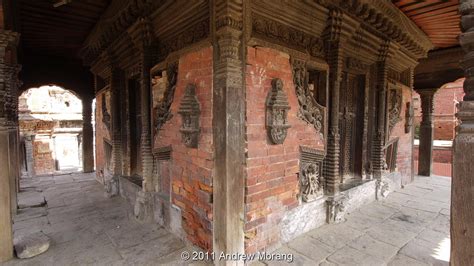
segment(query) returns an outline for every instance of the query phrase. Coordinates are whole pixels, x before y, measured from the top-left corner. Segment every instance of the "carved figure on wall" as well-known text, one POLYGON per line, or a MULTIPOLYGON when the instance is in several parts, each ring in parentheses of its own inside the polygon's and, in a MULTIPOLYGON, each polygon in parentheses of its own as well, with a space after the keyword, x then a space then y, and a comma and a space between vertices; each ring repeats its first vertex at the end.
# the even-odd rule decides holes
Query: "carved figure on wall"
POLYGON ((182 140, 184 144, 188 147, 193 148, 197 148, 200 129, 199 124, 199 119, 200 111, 199 102, 196 95, 196 86, 193 84, 188 84, 186 88, 185 93, 181 102, 181 105, 178 112, 182 118, 182 125, 180 129, 182 136, 182 140))
POLYGON ((107 106, 106 100, 106 96, 107 95, 103 94, 101 100, 102 119, 102 121, 107 129, 108 130, 110 131, 111 125, 111 117, 108 111, 107 106))
POLYGON ((287 130, 291 127, 288 123, 288 111, 290 108, 286 95, 283 89, 283 83, 281 79, 277 78, 272 80, 272 88, 269 93, 267 97, 266 104, 266 126, 269 138, 273 144, 282 144, 287 136, 287 130))
POLYGON ((401 90, 397 89, 392 89, 391 91, 390 89, 389 100, 389 132, 391 132, 395 125, 401 120, 400 115, 401 111, 402 99, 402 94, 401 90))
POLYGON ((170 108, 173 101, 174 95, 176 88, 177 77, 178 63, 173 63, 168 65, 167 72, 168 86, 164 94, 163 99, 158 105, 155 112, 155 131, 159 131, 165 123, 171 119, 173 115, 171 113, 170 108))
POLYGON ((412 102, 407 102, 406 105, 406 112, 405 116, 406 120, 405 127, 405 133, 410 133, 413 125, 414 114, 413 105, 410 103, 412 102))
POLYGON ((327 222, 330 224, 336 224, 344 221, 344 219, 346 207, 345 205, 346 199, 344 196, 340 196, 335 198, 331 198, 326 201, 327 205, 327 222))
POLYGON ((315 163, 308 163, 303 166, 301 171, 300 184, 300 189, 301 197, 304 202, 310 202, 322 196, 324 192, 323 182, 320 169, 320 165, 315 163))
POLYGON ((300 106, 298 113, 298 117, 308 123, 313 125, 317 132, 318 132, 323 136, 324 119, 325 115, 326 108, 318 104, 310 90, 309 90, 307 73, 306 68, 300 64, 294 66, 293 71, 293 78, 295 86, 297 98, 300 106))

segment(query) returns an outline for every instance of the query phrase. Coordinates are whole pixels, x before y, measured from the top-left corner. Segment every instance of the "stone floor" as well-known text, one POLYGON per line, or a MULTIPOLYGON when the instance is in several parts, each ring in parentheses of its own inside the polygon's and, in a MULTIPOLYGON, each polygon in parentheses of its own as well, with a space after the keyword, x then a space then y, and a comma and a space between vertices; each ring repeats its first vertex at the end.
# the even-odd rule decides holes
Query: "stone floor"
POLYGON ((19 204, 22 208, 15 218, 14 229, 14 236, 42 231, 51 239, 51 245, 48 251, 34 258, 21 260, 16 258, 5 265, 120 265, 173 264, 181 263, 180 254, 184 251, 194 250, 162 228, 155 226, 139 224, 128 215, 127 211, 124 207, 125 201, 119 197, 111 198, 104 197, 102 186, 95 181, 94 174, 73 174, 69 175, 49 176, 22 180, 22 192, 19 196, 19 204))
MULTIPOLYGON (((129 217, 125 205, 125 201, 118 197, 112 198, 104 197, 102 187, 94 179, 93 174, 75 174, 71 175, 51 176, 22 180, 23 191, 19 197, 19 203, 22 208, 16 217, 14 226, 15 236, 41 231, 51 238, 51 247, 47 252, 34 258, 21 260, 17 259, 10 261, 6 265, 169 265, 185 264, 180 257, 183 251, 191 252, 196 249, 188 246, 165 230, 157 226, 139 224, 129 217)), ((449 228, 450 178, 438 177, 427 178, 419 177, 415 182, 389 195, 387 199, 367 205, 347 216, 347 221, 337 225, 327 225, 309 232, 282 247, 272 254, 292 254, 293 265, 448 265, 449 257, 449 228)), ((279 265, 277 261, 260 261, 252 264, 279 265)))
MULTIPOLYGON (((417 177, 415 182, 390 194, 385 200, 371 203, 348 215, 346 222, 335 225, 327 225, 311 231, 304 235, 292 241, 275 252, 277 254, 293 254, 293 262, 297 265, 423 265, 449 265, 450 239, 450 177, 417 177)), ((267 262, 268 265, 276 265, 279 263, 267 262)))

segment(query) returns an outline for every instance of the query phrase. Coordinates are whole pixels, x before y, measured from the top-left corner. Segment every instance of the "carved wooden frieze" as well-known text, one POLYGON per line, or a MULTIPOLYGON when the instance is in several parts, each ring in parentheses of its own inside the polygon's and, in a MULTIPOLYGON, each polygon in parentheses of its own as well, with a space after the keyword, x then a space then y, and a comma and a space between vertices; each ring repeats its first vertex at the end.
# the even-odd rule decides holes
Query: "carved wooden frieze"
POLYGON ((301 158, 300 167, 299 179, 300 191, 300 196, 303 202, 310 202, 316 200, 324 195, 325 181, 323 177, 323 166, 324 152, 319 150, 314 149, 307 147, 300 146, 300 160, 301 158))
POLYGON ((182 136, 182 140, 184 144, 188 147, 193 148, 197 148, 199 135, 200 131, 199 122, 200 109, 199 102, 196 95, 196 86, 193 84, 189 84, 186 88, 185 93, 181 102, 181 105, 178 112, 182 118, 182 125, 180 129, 182 136))
POLYGON ((288 111, 290 108, 287 97, 283 89, 283 83, 281 79, 277 78, 272 80, 272 88, 269 93, 267 97, 266 106, 266 126, 269 138, 273 144, 282 144, 287 136, 287 130, 291 127, 288 123, 288 111))
POLYGON ((368 71, 369 65, 366 64, 360 60, 356 58, 350 57, 349 56, 346 60, 346 65, 347 69, 354 70, 356 70, 356 72, 364 72, 368 71))
POLYGON ((310 124, 324 137, 324 130, 325 116, 326 108, 318 104, 313 95, 310 91, 308 85, 308 81, 306 68, 302 62, 295 61, 293 64, 293 80, 294 82, 299 105, 298 117, 303 120, 310 124))
POLYGON ((110 131, 111 127, 111 117, 108 111, 107 106, 106 100, 106 96, 107 95, 103 94, 101 100, 102 119, 102 121, 106 128, 110 131))
POLYGON ((401 119, 400 117, 402 104, 402 91, 399 89, 392 89, 390 90, 389 99, 389 132, 391 132, 394 127, 401 119))
POLYGON ((255 14, 252 14, 252 35, 273 41, 279 42, 283 44, 287 44, 293 47, 305 50, 311 55, 317 57, 323 57, 323 43, 321 39, 288 26, 284 24, 271 20, 255 14))
POLYGON ((411 102, 407 102, 406 104, 406 108, 405 119, 406 119, 405 124, 405 133, 410 133, 413 126, 414 114, 413 106, 411 102))
POLYGON ((209 34, 209 21, 210 20, 206 19, 195 24, 186 30, 179 34, 168 40, 163 41, 159 46, 158 51, 162 58, 166 56, 173 51, 177 51, 187 46, 197 42, 206 38, 209 34))
POLYGON ((178 66, 177 62, 168 65, 167 72, 167 83, 168 85, 166 90, 164 93, 163 99, 158 105, 155 112, 155 131, 159 131, 164 124, 172 118, 172 115, 170 109, 171 105, 173 101, 174 95, 176 88, 177 76, 178 66))

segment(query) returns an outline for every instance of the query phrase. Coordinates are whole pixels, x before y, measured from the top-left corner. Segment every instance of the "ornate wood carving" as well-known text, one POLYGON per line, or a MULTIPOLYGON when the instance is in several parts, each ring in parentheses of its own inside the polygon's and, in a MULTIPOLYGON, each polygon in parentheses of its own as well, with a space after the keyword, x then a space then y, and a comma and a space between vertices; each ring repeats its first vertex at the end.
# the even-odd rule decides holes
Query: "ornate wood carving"
POLYGON ((402 104, 402 93, 400 89, 392 89, 390 90, 389 99, 389 132, 391 132, 394 127, 401 119, 400 117, 402 104))
POLYGON ((413 126, 414 113, 413 106, 411 102, 407 102, 406 104, 406 108, 405 119, 406 119, 405 126, 405 133, 410 133, 413 126))
POLYGON ((296 94, 298 99, 299 105, 298 117, 308 123, 313 125, 317 132, 324 138, 324 132, 326 112, 326 108, 318 104, 313 95, 310 91, 308 86, 308 82, 307 71, 303 61, 293 60, 293 79, 295 86, 296 94))
POLYGON ((341 40, 343 19, 343 15, 341 11, 336 9, 330 11, 328 21, 328 25, 325 31, 324 35, 326 50, 326 57, 329 67, 329 83, 331 113, 328 122, 329 131, 327 138, 327 154, 324 166, 324 173, 326 180, 327 189, 326 190, 329 195, 333 196, 339 194, 339 177, 340 171, 339 167, 340 155, 339 113, 339 106, 340 88, 343 66, 343 53, 341 40))
POLYGON ((272 80, 272 88, 269 93, 267 97, 266 106, 266 122, 267 132, 269 137, 273 144, 282 144, 287 136, 287 130, 292 126, 288 124, 288 111, 290 108, 286 95, 283 89, 283 81, 278 78, 272 80))
POLYGON ((154 150, 153 153, 155 160, 170 160, 171 158, 172 146, 164 146, 166 147, 161 147, 154 150))
POLYGON ((168 65, 167 72, 167 76, 168 86, 164 94, 163 100, 158 106, 155 112, 155 119, 156 117, 155 126, 155 132, 159 131, 164 124, 171 119, 173 115, 171 113, 170 108, 173 101, 176 88, 178 65, 177 61, 176 63, 172 63, 168 65))
POLYGON ((193 148, 197 148, 200 130, 199 125, 199 121, 200 109, 199 102, 196 95, 196 86, 193 84, 188 84, 186 88, 185 93, 181 102, 181 105, 178 112, 182 118, 182 125, 180 129, 182 136, 182 140, 184 144, 188 147, 193 148))
POLYGON ((310 202, 316 200, 324 195, 325 181, 322 173, 323 171, 323 167, 324 151, 313 149, 308 147, 300 146, 300 154, 301 158, 299 178, 300 192, 300 196, 303 202, 310 202))
POLYGON ((324 52, 323 49, 323 43, 321 39, 288 26, 284 24, 268 19, 258 15, 252 14, 252 34, 256 36, 289 45, 289 46, 301 49, 308 52, 311 55, 317 57, 323 57, 324 52))
POLYGON ((357 58, 350 57, 346 59, 346 65, 347 69, 354 70, 357 72, 365 72, 368 70, 369 66, 357 58))
POLYGON ((110 133, 111 125, 111 117, 109 113, 107 108, 106 97, 105 93, 104 93, 101 98, 101 103, 102 117, 102 121, 105 126, 110 133))
POLYGON ((377 123, 375 133, 375 137, 373 138, 372 151, 372 171, 375 178, 380 179, 384 170, 385 161, 384 150, 386 131, 385 127, 386 123, 386 109, 388 78, 388 65, 387 60, 390 48, 390 41, 384 41, 379 50, 378 59, 376 66, 377 68, 376 93, 376 118, 377 123))
POLYGON ((317 2, 324 6, 331 7, 336 6, 358 18, 358 20, 369 25, 368 29, 372 29, 377 30, 378 34, 382 33, 386 36, 407 48, 410 52, 418 57, 424 57, 429 50, 432 49, 433 45, 423 32, 398 9, 394 7, 390 1, 370 0, 355 0, 351 1, 343 0, 317 0, 317 2))
POLYGON ((210 20, 206 19, 195 24, 191 27, 179 34, 170 39, 164 41, 160 43, 158 50, 159 51, 160 59, 162 59, 171 52, 179 50, 204 39, 209 35, 209 21, 210 20))

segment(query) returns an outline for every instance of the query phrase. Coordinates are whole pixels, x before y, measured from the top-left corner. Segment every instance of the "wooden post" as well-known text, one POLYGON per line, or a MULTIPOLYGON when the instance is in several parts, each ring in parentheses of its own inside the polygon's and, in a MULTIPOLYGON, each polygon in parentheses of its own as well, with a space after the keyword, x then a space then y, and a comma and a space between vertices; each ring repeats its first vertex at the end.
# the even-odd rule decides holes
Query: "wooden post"
POLYGON ((421 101, 422 115, 422 120, 420 124, 420 130, 419 157, 418 174, 424 176, 431 176, 432 168, 432 156, 433 144, 434 130, 433 119, 434 99, 434 95, 437 89, 420 89, 416 91, 420 94, 421 101))
MULTIPOLYGON (((213 20, 212 21, 214 54, 213 119, 213 133, 215 152, 215 171, 213 185, 214 208, 213 209, 214 215, 213 248, 216 253, 244 253, 244 155, 245 91, 244 72, 246 53, 246 48, 243 36, 244 4, 243 0, 215 0, 212 7, 213 20)), ((219 265, 224 261, 218 261, 219 265)))
POLYGON ((18 40, 18 34, 10 31, 0 30, 0 80, 2 80, 2 85, 0 88, 0 262, 4 262, 10 260, 13 256, 12 214, 16 212, 16 185, 19 174, 18 159, 18 119, 17 88, 18 84, 17 75, 20 68, 16 63, 16 57, 8 61, 5 60, 5 51, 9 48, 16 47, 18 40))
POLYGON ((464 59, 460 62, 465 72, 464 93, 465 91, 464 101, 459 104, 457 116, 460 121, 460 125, 456 128, 456 136, 453 145, 453 167, 451 201, 451 265, 474 265, 474 210, 474 154, 474 0, 461 0, 460 5, 461 20, 463 33, 459 37, 460 43, 465 52, 464 59))
POLYGON ((93 130, 91 121, 92 115, 92 97, 83 97, 83 109, 82 113, 83 119, 83 129, 82 136, 83 134, 82 143, 82 154, 83 172, 85 173, 94 172, 94 165, 93 142, 93 130))
POLYGON ((10 260, 13 256, 12 222, 11 205, 11 191, 9 169, 9 131, 2 127, 0 130, 0 150, 3 152, 0 152, 0 262, 4 262, 10 260))

